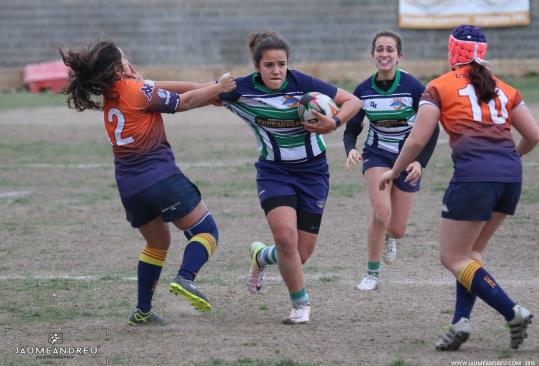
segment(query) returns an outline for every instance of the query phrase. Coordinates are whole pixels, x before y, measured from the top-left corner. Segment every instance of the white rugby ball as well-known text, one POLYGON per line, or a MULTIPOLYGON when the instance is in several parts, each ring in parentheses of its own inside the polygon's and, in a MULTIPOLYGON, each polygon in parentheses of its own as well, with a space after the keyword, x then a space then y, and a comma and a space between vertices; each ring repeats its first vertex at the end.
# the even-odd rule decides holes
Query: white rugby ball
POLYGON ((314 123, 318 122, 318 118, 312 113, 312 110, 315 110, 324 115, 332 117, 338 114, 339 108, 333 99, 326 95, 318 92, 308 92, 302 97, 298 106, 298 111, 300 119, 304 122, 309 123, 314 123))

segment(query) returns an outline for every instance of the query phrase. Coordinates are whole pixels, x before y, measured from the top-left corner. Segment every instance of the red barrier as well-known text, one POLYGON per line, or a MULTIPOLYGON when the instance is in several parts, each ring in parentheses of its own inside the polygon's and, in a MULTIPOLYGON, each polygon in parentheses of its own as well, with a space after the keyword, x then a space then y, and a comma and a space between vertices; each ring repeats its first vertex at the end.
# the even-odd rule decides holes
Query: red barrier
POLYGON ((35 64, 31 64, 24 66, 23 73, 24 83, 31 92, 39 92, 48 89, 56 93, 62 90, 69 82, 69 68, 60 60, 56 61, 53 61, 35 64))

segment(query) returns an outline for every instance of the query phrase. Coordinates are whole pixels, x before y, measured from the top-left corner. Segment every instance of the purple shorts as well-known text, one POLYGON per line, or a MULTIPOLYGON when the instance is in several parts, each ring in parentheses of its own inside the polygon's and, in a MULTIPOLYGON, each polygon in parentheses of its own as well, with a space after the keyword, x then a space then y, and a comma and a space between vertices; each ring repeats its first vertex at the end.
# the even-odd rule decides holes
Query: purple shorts
MULTIPOLYGON (((364 147, 362 154, 363 164, 363 175, 368 168, 377 167, 385 167, 391 169, 393 166, 398 156, 397 154, 393 154, 380 149, 364 147)), ((405 182, 405 180, 408 174, 406 171, 403 171, 398 178, 393 180, 393 184, 402 191, 407 192, 418 192, 420 189, 420 179, 415 185, 405 182)))
POLYGON ((500 182, 451 182, 445 192, 443 199, 442 217, 454 220, 473 221, 489 221, 492 216, 492 212, 499 212, 509 215, 513 215, 516 209, 521 193, 522 182, 514 182, 510 183, 500 182))

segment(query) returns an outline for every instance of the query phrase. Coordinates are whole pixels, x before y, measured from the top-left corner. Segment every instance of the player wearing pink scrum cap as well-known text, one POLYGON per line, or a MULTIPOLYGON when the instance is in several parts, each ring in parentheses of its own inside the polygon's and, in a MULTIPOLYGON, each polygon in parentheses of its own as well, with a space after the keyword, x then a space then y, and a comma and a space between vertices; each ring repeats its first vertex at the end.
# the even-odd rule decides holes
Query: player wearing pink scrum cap
POLYGON ((448 45, 448 56, 451 67, 454 70, 456 66, 469 64, 475 61, 476 62, 481 65, 487 65, 488 63, 485 59, 487 48, 487 40, 480 28, 470 25, 462 25, 454 30, 449 36, 448 45))

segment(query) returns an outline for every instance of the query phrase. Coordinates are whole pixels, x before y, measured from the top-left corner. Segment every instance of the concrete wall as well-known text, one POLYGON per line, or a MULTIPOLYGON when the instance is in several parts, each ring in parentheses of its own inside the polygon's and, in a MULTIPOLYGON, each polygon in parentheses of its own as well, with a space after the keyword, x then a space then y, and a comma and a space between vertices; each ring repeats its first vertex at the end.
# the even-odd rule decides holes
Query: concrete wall
MULTIPOLYGON (((121 46, 132 63, 147 67, 157 74, 180 67, 187 73, 201 66, 209 70, 234 69, 243 70, 242 65, 250 64, 245 41, 249 32, 264 29, 277 30, 289 40, 293 48, 290 62, 295 66, 329 64, 335 80, 344 78, 341 73, 350 74, 361 65, 356 62, 368 60, 371 37, 378 31, 384 29, 398 30, 403 36, 406 59, 402 62, 421 73, 430 74, 439 72, 445 65, 448 30, 400 30, 397 23, 398 0, 161 0, 0 0, 0 84, 21 79, 13 75, 22 65, 58 58, 58 47, 77 47, 96 39, 113 39, 121 46)), ((525 27, 486 29, 489 45, 489 59, 504 60, 508 72, 539 71, 539 0, 531 0, 531 25, 525 27), (521 59, 530 62, 530 66, 519 67, 521 59)))

